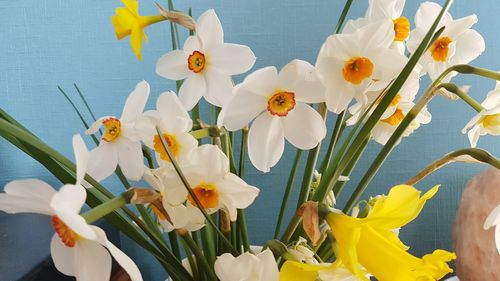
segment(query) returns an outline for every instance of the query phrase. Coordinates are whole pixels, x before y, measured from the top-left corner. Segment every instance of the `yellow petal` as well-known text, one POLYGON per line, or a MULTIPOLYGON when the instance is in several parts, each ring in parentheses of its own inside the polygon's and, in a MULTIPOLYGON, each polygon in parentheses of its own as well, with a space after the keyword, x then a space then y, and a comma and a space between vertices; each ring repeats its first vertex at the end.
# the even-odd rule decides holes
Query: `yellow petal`
POLYGON ((399 185, 392 188, 387 196, 377 200, 371 212, 366 218, 375 224, 379 224, 383 227, 389 229, 397 229, 407 224, 416 218, 424 207, 425 203, 437 193, 439 186, 436 186, 431 189, 421 197, 420 196, 421 192, 413 187, 408 185, 399 185))
POLYGON ((144 33, 143 29, 139 28, 132 29, 130 43, 133 51, 136 56, 139 60, 142 60, 141 50, 143 38, 144 38, 144 33))
POLYGON ((138 1, 136 0, 122 0, 122 2, 127 9, 133 14, 136 16, 139 16, 138 5, 138 1))
POLYGON ((295 281, 299 280, 304 281, 315 281, 318 276, 318 271, 327 269, 329 268, 325 266, 304 264, 299 262, 291 261, 286 261, 282 267, 280 271, 280 281, 295 281))

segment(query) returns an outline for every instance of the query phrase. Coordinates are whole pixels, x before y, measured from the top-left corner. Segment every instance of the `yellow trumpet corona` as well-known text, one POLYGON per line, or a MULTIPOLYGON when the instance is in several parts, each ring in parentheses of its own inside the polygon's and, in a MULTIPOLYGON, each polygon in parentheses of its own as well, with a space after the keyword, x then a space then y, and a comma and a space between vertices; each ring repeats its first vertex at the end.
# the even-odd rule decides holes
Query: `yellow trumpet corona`
POLYGON ((327 217, 327 221, 336 239, 338 258, 347 268, 361 280, 368 280, 360 269, 360 264, 379 281, 411 281, 438 280, 453 271, 446 263, 456 258, 456 254, 442 250, 436 250, 431 254, 425 255, 421 258, 416 257, 407 252, 408 247, 404 245, 394 231, 414 220, 422 210, 426 202, 437 193, 439 186, 433 187, 420 198, 420 191, 411 186, 405 185, 399 185, 392 188, 387 196, 383 196, 376 201, 368 216, 364 218, 356 218, 337 213, 330 213, 327 217))
POLYGON ((167 19, 161 15, 141 16, 139 13, 137 0, 121 0, 125 7, 120 7, 116 9, 116 13, 111 18, 118 41, 130 35, 130 43, 133 51, 139 60, 142 60, 141 49, 143 41, 147 42, 147 37, 143 30, 150 25, 167 19))
POLYGON ((335 248, 337 259, 335 263, 328 265, 310 265, 288 260, 281 269, 280 276, 280 281, 291 281, 295 280, 312 281, 317 280, 320 271, 330 270, 338 270, 343 267, 347 268, 359 280, 369 281, 367 274, 372 275, 381 281, 432 281, 439 280, 453 270, 446 263, 456 258, 456 254, 443 250, 437 250, 420 258, 414 256, 407 252, 408 247, 401 242, 398 236, 394 231, 414 220, 419 214, 427 201, 437 193, 439 186, 435 186, 422 196, 420 191, 411 186, 405 185, 399 185, 392 188, 387 196, 382 196, 376 200, 370 213, 364 218, 356 218, 340 213, 331 213, 327 215, 326 219, 336 239, 335 248))

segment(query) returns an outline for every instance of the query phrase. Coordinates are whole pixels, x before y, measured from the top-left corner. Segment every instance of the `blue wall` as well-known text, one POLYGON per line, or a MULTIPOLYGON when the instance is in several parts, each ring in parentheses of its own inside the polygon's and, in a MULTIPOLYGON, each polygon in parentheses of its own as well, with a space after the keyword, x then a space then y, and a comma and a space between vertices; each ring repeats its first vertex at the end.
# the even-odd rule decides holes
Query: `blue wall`
MULTIPOLYGON (((86 94, 97 115, 119 114, 126 96, 138 81, 144 79, 150 82, 153 96, 149 103, 151 109, 160 91, 174 89, 174 84, 157 76, 154 72, 156 60, 170 48, 168 24, 154 26, 146 30, 151 42, 143 47, 143 62, 139 62, 133 55, 127 40, 123 42, 116 41, 110 20, 115 8, 121 5, 119 1, 83 1, 26 0, 24 1, 0 1, 0 106, 48 143, 72 158, 70 136, 84 130, 77 117, 55 87, 60 85, 74 96, 73 82, 77 83, 86 94)), ((222 0, 211 1, 177 1, 177 9, 184 10, 191 6, 196 17, 208 8, 215 8, 224 26, 226 41, 250 46, 258 58, 254 69, 269 65, 282 66, 295 57, 314 63, 319 47, 335 26, 344 2, 321 0, 312 1, 292 0, 266 1, 222 0)), ((393 185, 403 182, 429 162, 452 150, 468 146, 468 139, 459 132, 475 112, 462 103, 436 98, 429 107, 434 117, 431 124, 424 126, 398 146, 374 180, 369 190, 370 194, 384 193, 393 185)), ((423 190, 439 182, 442 188, 416 221, 404 229, 401 235, 411 246, 414 253, 420 255, 437 247, 450 249, 451 229, 460 196, 466 181, 486 167, 458 164, 443 169, 419 185, 423 190)), ((10 216, 0 214, 0 280, 11 280, 19 276, 19 264, 23 265, 21 270, 29 268, 48 252, 51 229, 38 217, 28 215, 10 216), (2 250, 16 248, 16 254, 2 250)), ((248 168, 248 182, 261 187, 261 195, 247 213, 252 243, 260 244, 271 238, 285 183, 295 150, 288 146, 283 158, 270 174, 264 175, 252 168, 248 168)), ((480 22, 474 27, 486 38, 486 52, 473 64, 498 70, 500 47, 494 40, 500 36, 499 6, 496 0, 469 1, 457 0, 451 10, 455 18, 477 13, 480 22)), ((39 165, 4 141, 0 139, 0 187, 12 179, 38 177, 58 186, 58 182, 39 165)), ((458 77, 456 83, 473 85, 471 94, 480 101, 494 85, 492 81, 468 77, 458 77)), ((347 189, 355 184, 381 146, 372 143, 347 189)), ((500 156, 498 139, 487 137, 481 139, 480 146, 500 156)), ((153 274, 158 267, 145 256, 136 260, 143 266, 145 275, 153 274)), ((349 18, 363 15, 367 1, 354 1, 349 18)), ((144 0, 139 2, 142 15, 155 13, 154 1, 144 0)), ((408 1, 405 13, 412 21, 420 1, 408 1)), ((107 182, 115 192, 121 190, 114 180, 107 182)), ((127 250, 140 256, 138 249, 127 245, 127 250)), ((147 280, 162 280, 150 276, 147 280)))

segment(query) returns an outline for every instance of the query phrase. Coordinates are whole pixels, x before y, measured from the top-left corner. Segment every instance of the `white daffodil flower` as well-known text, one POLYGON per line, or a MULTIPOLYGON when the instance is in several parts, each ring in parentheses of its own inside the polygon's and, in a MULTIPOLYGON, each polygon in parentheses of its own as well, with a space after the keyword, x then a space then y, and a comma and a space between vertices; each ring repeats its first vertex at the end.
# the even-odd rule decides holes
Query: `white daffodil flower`
POLYGON ((44 182, 36 179, 32 179, 12 181, 5 186, 4 193, 0 195, 0 210, 11 214, 22 213, 35 213, 51 216, 51 220, 55 233, 51 241, 51 254, 55 267, 63 274, 76 277, 77 281, 106 281, 110 279, 112 266, 111 254, 127 272, 133 281, 141 281, 142 277, 138 268, 133 261, 107 239, 103 230, 98 227, 89 225, 79 213, 86 200, 86 190, 81 186, 87 163, 87 150, 80 135, 73 137, 73 143, 77 165, 77 180, 75 185, 68 184, 61 187, 59 191, 54 190, 51 186, 44 182))
MULTIPOLYGON (((235 221, 237 216, 237 209, 243 209, 248 207, 255 199, 259 193, 259 189, 249 185, 237 176, 229 172, 229 159, 217 146, 207 144, 200 146, 193 151, 191 158, 191 165, 185 165, 182 170, 194 193, 204 209, 210 214, 215 212, 220 209, 226 210, 230 217, 231 221, 235 221)), ((164 197, 164 205, 180 205, 187 200, 186 205, 196 206, 195 199, 189 195, 178 175, 171 173, 167 173, 162 177, 164 197)))
POLYGON ((490 214, 487 218, 484 223, 484 229, 486 230, 492 227, 495 227, 495 240, 498 253, 500 254, 500 205, 498 205, 490 214))
MULTIPOLYGON (((417 71, 414 71, 407 80, 384 113, 377 124, 373 128, 371 133, 374 140, 384 146, 407 114, 412 108, 415 105, 414 100, 419 90, 420 76, 417 71)), ((407 137, 423 124, 428 124, 432 118, 426 107, 424 107, 403 134, 402 137, 407 137)), ((351 125, 355 124, 367 108, 369 106, 362 107, 361 104, 356 104, 349 109, 353 115, 346 124, 351 125)), ((368 92, 367 95, 370 103, 376 102, 377 97, 379 96, 380 92, 368 92)))
POLYGON ((495 136, 500 136, 500 82, 497 82, 496 87, 493 91, 489 92, 486 98, 481 105, 485 109, 478 114, 466 125, 462 131, 464 134, 468 132, 468 137, 472 147, 476 147, 479 137, 488 134, 495 136))
POLYGON ((338 114, 346 109, 354 98, 363 104, 369 102, 365 92, 376 85, 377 90, 383 88, 398 75, 408 59, 393 49, 389 49, 395 38, 394 23, 388 19, 378 21, 372 21, 350 33, 330 35, 322 46, 317 59, 316 68, 319 77, 326 88, 326 103, 329 110, 338 114))
POLYGON ((243 281, 279 281, 279 270, 272 252, 268 249, 255 255, 248 252, 246 252, 237 257, 235 257, 228 253, 218 256, 214 266, 215 272, 220 281, 232 281, 236 280, 243 281))
MULTIPOLYGON (((478 21, 476 14, 469 16, 454 20, 450 14, 446 12, 437 28, 445 27, 443 33, 435 41, 424 54, 420 61, 426 73, 427 71, 431 79, 435 79, 445 70, 451 66, 459 64, 467 64, 479 56, 485 49, 485 43, 483 37, 476 31, 470 28, 478 21)), ((411 53, 415 51, 441 10, 441 6, 432 2, 423 2, 417 12, 415 18, 416 29, 412 30, 408 43, 408 48, 411 53)), ((444 78, 444 82, 449 81, 454 74, 451 74, 444 78)))
POLYGON ((148 111, 144 113, 144 117, 139 120, 136 127, 144 144, 152 149, 156 152, 156 158, 159 165, 170 164, 170 160, 162 144, 161 139, 156 130, 157 125, 161 131, 170 149, 177 162, 181 164, 187 162, 191 153, 198 145, 197 140, 189 133, 192 128, 192 121, 189 115, 180 102, 177 96, 172 92, 165 92, 160 95, 156 103, 157 111, 148 111))
POLYGON ((280 159, 284 150, 284 140, 286 139, 297 148, 306 150, 314 148, 326 136, 326 128, 323 120, 319 113, 311 107, 308 103, 316 103, 324 101, 324 88, 317 77, 313 66, 305 61, 294 60, 283 68, 279 73, 275 67, 268 67, 260 69, 247 76, 243 82, 236 86, 235 93, 223 108, 218 118, 218 124, 223 125, 230 131, 241 129, 255 118, 250 128, 248 138, 248 152, 250 160, 257 169, 267 173, 280 159))
POLYGON ((134 123, 141 117, 148 98, 150 89, 149 85, 146 81, 142 81, 137 84, 135 89, 127 98, 121 117, 108 116, 99 118, 86 132, 87 135, 95 134, 102 125, 105 129, 99 146, 90 152, 90 158, 88 170, 89 175, 100 181, 111 175, 119 165, 126 177, 132 180, 140 180, 143 174, 143 161, 142 146, 134 123))
POLYGON ((156 70, 157 74, 168 79, 177 80, 185 79, 179 91, 179 98, 187 110, 191 110, 196 104, 202 96, 211 104, 221 107, 231 95, 233 84, 232 80, 230 76, 240 74, 249 70, 254 64, 256 59, 254 54, 249 47, 243 45, 224 43, 223 37, 223 30, 219 19, 214 10, 206 10, 199 18, 196 24, 196 35, 188 37, 183 46, 183 50, 175 50, 166 54, 159 59, 157 63, 156 70))
POLYGON ((396 50, 401 54, 405 55, 405 43, 409 37, 410 31, 410 21, 406 17, 402 15, 405 4, 405 0, 369 0, 368 8, 364 18, 362 18, 355 20, 349 20, 344 28, 342 33, 352 33, 363 26, 375 21, 386 20, 392 20, 394 32, 394 38, 390 48, 396 50))
POLYGON ((181 185, 175 186, 174 187, 167 185, 172 182, 172 177, 178 177, 177 173, 169 167, 165 166, 157 169, 146 169, 144 175, 144 179, 155 189, 161 194, 163 207, 168 216, 165 216, 155 205, 150 205, 157 216, 162 227, 165 231, 169 232, 175 229, 184 229, 188 231, 195 231, 201 229, 205 224, 205 218, 199 209, 191 204, 186 203, 186 199, 185 186, 181 185))

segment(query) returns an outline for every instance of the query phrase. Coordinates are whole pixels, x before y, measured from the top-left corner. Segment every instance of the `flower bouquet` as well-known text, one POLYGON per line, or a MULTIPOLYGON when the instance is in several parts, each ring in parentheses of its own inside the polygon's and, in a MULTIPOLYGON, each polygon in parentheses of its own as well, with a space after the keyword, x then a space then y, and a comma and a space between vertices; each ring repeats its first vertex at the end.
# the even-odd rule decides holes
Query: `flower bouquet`
MULTIPOLYGON (((104 231, 93 223, 102 218, 154 257, 173 281, 208 280, 324 281, 351 280, 440 280, 453 271, 448 264, 457 257, 452 251, 438 249, 421 257, 413 256, 399 237, 399 230, 416 218, 429 200, 439 191, 439 184, 423 193, 412 185, 451 162, 482 162, 500 169, 500 161, 483 149, 475 148, 481 135, 500 135, 500 86, 490 92, 481 104, 468 95, 468 87, 454 84, 453 76, 469 73, 487 79, 500 80, 498 72, 469 65, 486 48, 482 36, 472 28, 477 21, 476 15, 455 19, 448 13, 452 0, 446 1, 443 6, 430 2, 422 3, 415 16, 415 29, 411 30, 409 19, 403 15, 405 0, 369 0, 365 17, 346 21, 353 0, 347 0, 334 32, 324 40, 314 65, 296 58, 279 70, 271 65, 251 72, 237 85, 231 76, 250 72, 257 58, 249 46, 225 42, 221 23, 214 9, 206 11, 193 20, 191 11, 177 11, 170 0, 165 8, 158 4, 158 15, 146 16, 139 14, 138 0, 124 0, 111 19, 118 39, 129 38, 133 52, 140 61, 142 44, 148 40, 144 29, 153 24, 169 23, 173 49, 158 59, 155 72, 162 77, 176 81, 177 89, 157 89, 156 109, 145 109, 151 90, 147 81, 140 81, 127 97, 121 114, 96 118, 84 95, 77 89, 86 107, 81 110, 61 88, 86 128, 85 133, 95 146, 90 151, 80 134, 73 136, 75 163, 45 143, 0 108, 0 136, 43 165, 65 185, 57 189, 37 179, 14 180, 6 185, 0 197, 0 210, 9 213, 38 213, 50 216, 54 232, 50 247, 55 266, 60 272, 80 280, 110 280, 113 258, 127 272, 131 280, 144 280, 135 262, 108 240, 104 231), (432 120, 426 105, 436 96, 465 102, 477 113, 462 131, 469 136, 471 147, 454 151, 431 163, 406 182, 388 189, 386 194, 362 200, 362 195, 388 156, 403 138, 432 120), (287 183, 282 189, 283 197, 273 237, 262 247, 251 247, 244 209, 251 205, 259 194, 259 189, 244 182, 246 156, 257 170, 267 173, 279 162, 285 149, 285 140, 297 150, 287 183), (371 141, 381 144, 382 148, 352 191, 343 189, 371 141), (120 194, 113 194, 99 182, 115 174, 126 189, 120 194), (289 206, 289 198, 298 174, 302 175, 297 206, 289 206), (426 74, 433 82, 419 95, 420 81, 426 74), (334 200, 342 192, 349 192, 349 200, 341 206, 334 200), (303 152, 308 154, 303 173, 298 172, 303 152), (180 29, 186 29, 189 34, 182 45, 180 29), (288 222, 285 215, 287 209, 297 210, 288 222), (82 110, 88 111, 94 120, 85 120, 82 110), (332 126, 327 126, 329 118, 337 118, 332 126), (327 148, 325 154, 320 154, 321 145, 327 148), (81 213, 84 203, 91 208, 81 213)), ((500 224, 500 207, 496 207, 484 224, 485 229, 500 224)), ((497 248, 500 253, 500 230, 496 229, 497 248)))

